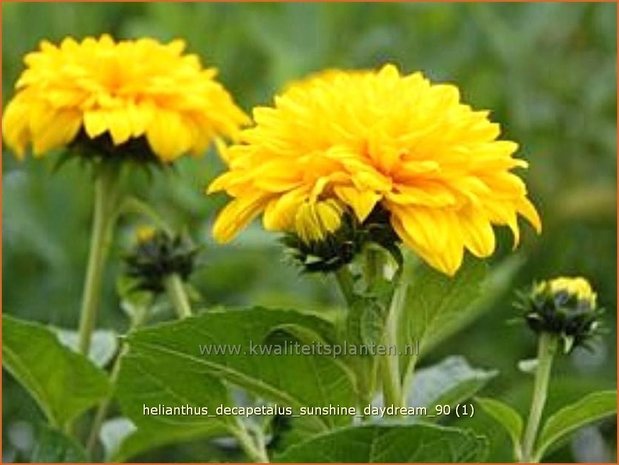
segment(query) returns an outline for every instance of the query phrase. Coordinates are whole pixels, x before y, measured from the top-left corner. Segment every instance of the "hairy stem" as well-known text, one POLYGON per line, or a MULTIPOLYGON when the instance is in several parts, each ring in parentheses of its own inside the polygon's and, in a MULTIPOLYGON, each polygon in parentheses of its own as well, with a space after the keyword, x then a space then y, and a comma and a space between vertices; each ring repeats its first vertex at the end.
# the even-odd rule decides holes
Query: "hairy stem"
POLYGON ((249 459, 256 463, 269 463, 270 461, 267 452, 263 434, 261 433, 255 436, 252 436, 245 425, 241 421, 237 421, 238 427, 233 428, 232 432, 239 442, 241 447, 249 459))
MULTIPOLYGON (((105 419, 113 397, 109 394, 100 404, 95 414, 86 446, 86 449, 89 457, 91 457, 95 447, 103 423, 105 419)), ((117 383, 121 365, 120 361, 126 350, 126 346, 123 346, 115 360, 111 371, 109 380, 112 392, 114 390, 117 383)))
POLYGON ((336 279, 338 283, 339 287, 348 306, 351 306, 354 300, 354 280, 352 275, 350 271, 347 266, 343 266, 335 272, 336 279))
POLYGON ((179 318, 182 319, 192 316, 192 312, 188 297, 184 288, 182 278, 176 273, 172 273, 164 278, 164 284, 166 292, 172 303, 176 311, 179 318))
POLYGON ((95 326, 101 295, 103 276, 108 252, 113 236, 117 215, 117 206, 120 198, 119 185, 120 172, 117 166, 102 163, 96 174, 93 219, 90 243, 90 249, 82 300, 79 328, 79 349, 82 354, 87 355, 89 351, 92 334, 95 326))
POLYGON ((541 333, 538 344, 538 363, 536 371, 531 406, 523 443, 523 454, 522 461, 529 463, 536 461, 534 455, 534 449, 540 422, 545 404, 546 400, 553 359, 557 349, 558 343, 556 335, 546 333, 541 333))
POLYGON ((405 303, 408 286, 407 281, 401 278, 395 284, 396 287, 393 294, 385 323, 383 342, 385 346, 385 355, 380 359, 383 391, 384 406, 390 406, 403 407, 405 404, 402 388, 402 383, 399 366, 399 356, 397 334, 397 330, 404 305, 405 303))
MULTIPOLYGON (((109 409, 113 396, 114 391, 117 383, 121 365, 121 359, 126 352, 128 347, 125 343, 121 341, 122 345, 114 361, 110 374, 110 393, 101 402, 95 414, 87 442, 86 447, 88 455, 91 459, 101 428, 109 409)), ((129 333, 137 328, 142 324, 146 317, 146 308, 132 318, 128 332, 129 333)))

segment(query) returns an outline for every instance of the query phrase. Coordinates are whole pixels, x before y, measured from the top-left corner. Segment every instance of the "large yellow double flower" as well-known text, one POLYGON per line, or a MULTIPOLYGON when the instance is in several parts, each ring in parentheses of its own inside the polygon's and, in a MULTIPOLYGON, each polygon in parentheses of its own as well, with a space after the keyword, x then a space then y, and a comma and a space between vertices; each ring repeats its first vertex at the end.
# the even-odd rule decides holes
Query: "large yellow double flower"
POLYGON ((255 125, 241 132, 241 143, 228 148, 223 155, 230 168, 210 185, 209 192, 223 190, 233 198, 219 215, 214 226, 214 235, 221 242, 229 241, 256 216, 263 212, 263 223, 266 230, 295 232, 305 241, 319 240, 339 227, 344 211, 352 212, 361 223, 378 204, 389 212, 391 225, 403 242, 432 266, 452 276, 461 265, 465 248, 478 257, 488 257, 495 249, 494 225, 508 225, 513 232, 515 243, 519 241, 518 213, 522 215, 539 231, 542 227, 536 210, 528 199, 525 183, 510 170, 527 166, 526 162, 512 157, 518 146, 514 142, 498 140, 499 126, 488 119, 488 112, 474 110, 461 102, 458 90, 454 85, 432 84, 419 73, 403 76, 391 64, 376 72, 354 72, 330 71, 293 85, 275 99, 275 107, 261 107, 254 110, 255 125))
POLYGON ((104 35, 97 39, 87 38, 80 42, 68 37, 58 46, 43 40, 40 50, 27 54, 24 61, 27 67, 16 84, 17 93, 7 106, 3 119, 3 134, 6 142, 19 157, 23 156, 28 145, 32 144, 34 154, 38 156, 50 150, 70 144, 81 130, 90 140, 108 134, 114 147, 133 139, 145 138, 153 154, 163 161, 170 162, 186 153, 201 154, 216 135, 235 136, 241 123, 247 122, 247 117, 234 103, 228 92, 214 79, 216 72, 213 68, 204 69, 196 55, 183 54, 185 44, 180 39, 165 45, 148 38, 115 42, 110 36, 104 35))

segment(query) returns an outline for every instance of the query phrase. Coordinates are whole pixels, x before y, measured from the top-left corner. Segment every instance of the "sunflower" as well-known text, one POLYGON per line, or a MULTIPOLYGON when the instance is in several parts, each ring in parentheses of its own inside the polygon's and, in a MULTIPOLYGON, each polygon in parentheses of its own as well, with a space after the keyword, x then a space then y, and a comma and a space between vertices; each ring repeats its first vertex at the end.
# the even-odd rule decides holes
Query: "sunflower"
POLYGON ((275 98, 274 107, 257 107, 253 113, 255 125, 242 131, 239 143, 227 148, 222 155, 230 168, 210 184, 209 192, 224 191, 233 199, 219 214, 213 229, 215 238, 221 242, 229 241, 255 217, 263 212, 263 225, 268 230, 296 233, 305 241, 318 240, 333 232, 342 221, 337 218, 350 213, 361 225, 375 209, 386 210, 389 224, 406 246, 435 268, 452 276, 461 265, 465 248, 478 257, 490 256, 496 247, 493 225, 506 225, 513 231, 515 247, 519 241, 518 214, 522 215, 540 232, 541 224, 535 208, 528 199, 525 183, 511 169, 528 166, 526 162, 512 157, 518 147, 516 143, 499 139, 499 125, 488 120, 488 111, 476 111, 461 102, 457 87, 445 84, 432 84, 420 73, 402 75, 394 65, 387 65, 378 71, 328 71, 292 85, 275 98))
POLYGON ((37 157, 53 149, 81 142, 89 148, 105 155, 117 152, 121 155, 147 151, 161 161, 170 162, 187 153, 202 154, 213 139, 219 135, 234 137, 247 117, 235 104, 223 86, 215 80, 216 70, 212 68, 204 69, 196 55, 182 53, 186 45, 179 39, 164 45, 150 38, 115 42, 110 36, 104 35, 97 39, 90 37, 78 42, 72 38, 65 38, 59 46, 43 40, 38 51, 30 53, 24 59, 26 68, 16 83, 16 94, 5 109, 2 126, 5 140, 19 158, 23 158, 29 143, 37 157))

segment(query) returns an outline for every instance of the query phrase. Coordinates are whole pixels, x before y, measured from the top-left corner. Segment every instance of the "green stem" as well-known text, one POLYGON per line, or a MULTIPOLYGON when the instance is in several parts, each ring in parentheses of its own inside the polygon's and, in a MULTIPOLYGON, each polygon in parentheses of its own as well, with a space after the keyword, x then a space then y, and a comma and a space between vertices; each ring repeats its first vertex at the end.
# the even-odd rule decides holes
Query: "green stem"
MULTIPOLYGON (((94 450, 99 433, 108 411, 113 395, 109 394, 99 405, 92 424, 87 444, 87 448, 88 456, 92 458, 92 454, 94 450)), ((110 392, 113 393, 118 380, 122 357, 127 351, 128 346, 121 342, 122 346, 114 362, 110 375, 110 392)), ((146 308, 141 311, 132 318, 128 332, 129 333, 140 326, 146 317, 146 308)))
POLYGON ((352 275, 350 271, 346 266, 341 266, 335 273, 336 278, 340 289, 345 299, 348 306, 352 305, 354 301, 354 280, 352 275))
POLYGON ((108 252, 112 239, 117 216, 117 207, 120 195, 119 186, 120 172, 116 165, 102 163, 96 173, 93 219, 90 243, 90 249, 82 300, 79 328, 79 349, 82 354, 87 355, 89 351, 92 333, 94 329, 100 303, 103 275, 108 252))
POLYGON ((405 401, 402 388, 402 381, 399 366, 399 359, 397 333, 397 329, 401 318, 401 314, 406 300, 408 285, 405 279, 400 279, 395 283, 396 287, 394 291, 385 324, 383 340, 385 354, 381 359, 381 370, 384 406, 392 406, 401 407, 405 406, 405 401))
POLYGON ((379 276, 381 277, 382 271, 382 265, 381 252, 377 250, 370 248, 366 247, 364 255, 365 259, 364 264, 364 276, 367 284, 370 289, 371 287, 379 276))
POLYGON ((538 353, 538 362, 535 377, 532 401, 523 443, 523 454, 522 461, 528 463, 539 461, 534 459, 534 448, 538 430, 544 407, 546 400, 553 359, 557 349, 557 336, 547 333, 541 333, 539 340, 538 353))
MULTIPOLYGON (((86 448, 88 456, 92 458, 92 454, 94 450, 103 422, 107 414, 112 399, 112 395, 108 395, 99 405, 93 421, 88 439, 86 448)), ((115 360, 111 372, 109 382, 110 382, 111 390, 113 391, 117 383, 121 365, 120 361, 122 357, 126 352, 126 346, 123 347, 115 360)))
POLYGON ((242 449, 251 460, 256 463, 268 463, 270 462, 265 445, 264 437, 261 433, 254 438, 249 432, 244 424, 240 421, 237 421, 238 427, 233 428, 232 432, 239 442, 242 449))
POLYGON ((172 273, 164 278, 164 286, 169 297, 180 319, 183 319, 191 316, 192 312, 188 297, 185 291, 181 277, 176 273, 172 273))

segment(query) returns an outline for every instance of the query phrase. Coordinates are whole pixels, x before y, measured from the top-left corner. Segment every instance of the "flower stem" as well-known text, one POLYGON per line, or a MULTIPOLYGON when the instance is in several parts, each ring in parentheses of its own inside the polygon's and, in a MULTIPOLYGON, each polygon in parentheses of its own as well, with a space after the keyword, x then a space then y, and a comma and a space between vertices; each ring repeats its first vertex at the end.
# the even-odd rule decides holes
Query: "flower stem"
POLYGON ((182 319, 192 316, 192 312, 188 297, 185 291, 181 277, 176 273, 172 273, 164 278, 164 284, 167 294, 171 301, 176 311, 179 318, 182 319))
POLYGON ((353 277, 350 271, 346 266, 343 266, 335 272, 335 276, 337 280, 340 289, 345 299, 348 306, 351 306, 354 301, 354 282, 353 277))
MULTIPOLYGON (((87 453, 90 458, 94 450, 99 433, 108 411, 112 398, 110 394, 101 401, 95 414, 86 446, 87 453)), ((112 390, 114 390, 117 383, 121 365, 120 361, 123 355, 125 354, 127 345, 123 347, 115 360, 111 372, 109 382, 112 390)))
POLYGON ((241 447, 248 457, 255 463, 269 463, 270 461, 265 446, 264 436, 261 433, 254 439, 247 429, 247 427, 240 421, 238 421, 238 427, 232 429, 233 434, 238 440, 241 447))
POLYGON ((557 339, 555 335, 547 333, 541 333, 539 340, 538 351, 538 364, 536 369, 532 401, 523 444, 523 454, 522 461, 530 463, 534 461, 537 462, 534 457, 534 448, 538 430, 544 407, 546 400, 551 371, 553 359, 557 349, 557 339))
POLYGON ((120 198, 119 185, 120 173, 118 167, 112 164, 102 163, 96 173, 94 201, 93 219, 90 243, 90 250, 82 299, 79 329, 79 349, 82 354, 87 355, 89 351, 92 333, 94 329, 100 303, 103 275, 108 252, 112 239, 117 216, 117 206, 120 198))
POLYGON ((385 348, 385 354, 381 359, 381 369, 383 392, 384 406, 390 406, 403 407, 405 404, 402 388, 402 383, 399 366, 399 359, 397 335, 397 329, 399 324, 402 311, 405 303, 408 286, 406 280, 401 278, 395 283, 396 287, 393 294, 387 317, 385 323, 383 341, 385 348))
POLYGON ((366 248, 364 255, 365 260, 364 263, 364 276, 368 287, 372 286, 377 278, 378 277, 382 277, 382 265, 381 252, 370 248, 366 248))
MULTIPOLYGON (((111 370, 109 382, 111 387, 110 392, 100 403, 92 423, 91 428, 86 447, 88 455, 91 459, 103 422, 106 416, 113 397, 112 393, 114 392, 117 383, 121 365, 121 359, 128 349, 128 345, 124 342, 120 341, 121 347, 115 359, 111 370)), ((128 332, 129 333, 138 328, 146 318, 146 308, 132 317, 128 332)))

